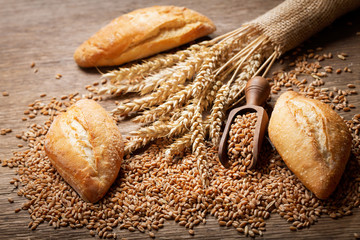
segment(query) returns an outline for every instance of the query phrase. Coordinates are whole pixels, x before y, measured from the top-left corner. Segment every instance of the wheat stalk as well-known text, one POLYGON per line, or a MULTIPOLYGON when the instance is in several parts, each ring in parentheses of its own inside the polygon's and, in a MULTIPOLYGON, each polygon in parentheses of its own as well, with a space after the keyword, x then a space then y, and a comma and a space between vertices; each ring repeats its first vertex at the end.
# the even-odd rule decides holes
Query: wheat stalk
POLYGON ((265 69, 265 74, 279 53, 276 47, 271 44, 267 38, 254 28, 249 26, 244 26, 238 29, 209 41, 198 44, 172 54, 157 56, 142 64, 108 73, 103 76, 111 81, 105 93, 124 93, 130 91, 138 92, 142 96, 127 103, 120 104, 111 113, 122 116, 132 112, 143 112, 133 120, 137 122, 152 123, 133 132, 133 136, 126 145, 125 149, 126 153, 130 153, 158 138, 176 139, 166 149, 166 155, 170 157, 180 154, 190 146, 196 158, 199 174, 205 187, 210 178, 207 168, 205 138, 208 134, 214 145, 218 144, 222 123, 226 110, 243 99, 244 88, 247 81, 256 74, 265 69), (204 123, 203 118, 207 110, 212 110, 204 123), (265 59, 264 65, 260 63, 265 59))

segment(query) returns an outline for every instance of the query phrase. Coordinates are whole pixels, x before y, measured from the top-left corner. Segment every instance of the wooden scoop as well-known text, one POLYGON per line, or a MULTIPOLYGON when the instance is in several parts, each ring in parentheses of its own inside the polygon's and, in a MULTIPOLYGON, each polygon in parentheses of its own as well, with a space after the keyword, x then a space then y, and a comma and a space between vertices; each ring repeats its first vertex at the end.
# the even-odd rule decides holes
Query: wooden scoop
POLYGON ((255 166, 258 159, 262 143, 266 130, 268 124, 269 118, 266 112, 262 106, 267 99, 270 93, 270 86, 265 78, 257 76, 248 81, 245 90, 246 105, 241 107, 236 108, 231 111, 228 117, 223 134, 220 141, 218 154, 221 163, 226 167, 228 167, 228 142, 229 132, 232 124, 236 116, 240 114, 245 114, 249 112, 256 112, 257 116, 257 120, 255 128, 254 136, 253 153, 253 158, 248 168, 249 169, 255 166))

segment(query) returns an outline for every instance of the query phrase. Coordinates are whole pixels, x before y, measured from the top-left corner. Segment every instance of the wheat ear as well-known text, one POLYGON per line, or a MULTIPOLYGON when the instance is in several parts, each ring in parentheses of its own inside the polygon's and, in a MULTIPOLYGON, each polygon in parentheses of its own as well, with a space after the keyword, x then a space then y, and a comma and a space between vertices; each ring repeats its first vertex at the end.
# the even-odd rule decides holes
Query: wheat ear
POLYGON ((230 43, 218 45, 209 49, 207 53, 208 57, 203 61, 201 68, 198 74, 195 78, 192 84, 187 85, 184 89, 173 95, 165 102, 154 108, 144 113, 146 121, 154 120, 158 118, 163 115, 167 114, 173 110, 173 109, 180 108, 188 101, 193 98, 197 98, 202 95, 204 95, 204 91, 205 91, 211 86, 215 79, 213 72, 216 68, 219 63, 219 58, 238 45, 236 41, 233 41, 230 43))
MULTIPOLYGON (((175 140, 173 143, 168 146, 167 147, 165 153, 167 158, 170 159, 175 157, 176 156, 182 156, 187 151, 185 150, 190 148, 192 144, 192 132, 188 132, 183 135, 175 140)), ((205 136, 209 134, 211 124, 210 121, 210 115, 208 115, 203 123, 204 134, 205 136)))
MULTIPOLYGON (((186 67, 184 65, 181 70, 182 71, 175 72, 172 76, 172 78, 167 81, 158 91, 161 96, 162 99, 168 98, 170 95, 175 93, 180 90, 184 90, 183 84, 184 84, 187 79, 191 79, 195 72, 199 70, 200 67, 202 62, 201 58, 200 58, 195 59, 194 57, 194 60, 188 63, 186 67)), ((149 111, 144 111, 142 115, 139 116, 134 119, 134 122, 140 122, 142 123, 155 121, 159 116, 160 115, 155 115, 152 110, 147 110, 149 111)))
POLYGON ((191 142, 192 134, 190 133, 186 133, 181 137, 176 139, 175 143, 174 141, 169 147, 168 146, 165 152, 165 156, 169 159, 173 158, 175 156, 183 156, 186 151, 186 149, 191 147, 191 142))
POLYGON ((192 132, 191 140, 192 146, 192 152, 194 153, 196 160, 197 166, 199 173, 199 175, 204 187, 208 187, 210 180, 210 176, 209 176, 207 159, 206 152, 206 147, 204 141, 205 135, 202 120, 201 107, 200 103, 202 102, 200 100, 195 110, 193 123, 191 127, 190 132, 192 132))
MULTIPOLYGON (((222 86, 223 82, 221 81, 215 81, 217 82, 213 85, 211 89, 206 92, 198 104, 199 106, 196 105, 196 100, 192 100, 190 104, 183 108, 184 110, 182 111, 180 116, 176 119, 172 119, 173 123, 171 123, 172 126, 170 131, 167 137, 171 137, 182 134, 188 130, 194 122, 193 121, 197 118, 194 118, 195 113, 198 107, 200 107, 201 108, 197 110, 199 110, 201 114, 206 110, 208 109, 208 108, 214 100, 216 96, 218 89, 222 86)), ((207 116, 207 125, 208 123, 209 118, 207 116)))
POLYGON ((130 153, 140 148, 145 146, 155 139, 159 138, 159 136, 163 135, 165 136, 169 131, 169 126, 167 121, 158 121, 154 123, 152 124, 154 125, 144 128, 140 128, 139 130, 131 132, 133 136, 130 141, 127 142, 125 146, 125 155, 130 153))
POLYGON ((203 57, 203 52, 201 51, 192 55, 172 66, 162 69, 157 72, 146 77, 140 82, 135 84, 123 83, 125 84, 115 84, 109 83, 99 89, 97 93, 101 95, 104 94, 119 95, 131 92, 140 92, 141 95, 144 95, 153 91, 157 89, 161 85, 165 83, 169 85, 176 86, 183 84, 186 80, 191 78, 201 65, 203 57))
POLYGON ((217 146, 219 141, 222 123, 225 117, 225 106, 228 94, 229 94, 230 88, 230 81, 229 83, 222 86, 218 92, 215 98, 214 104, 212 108, 210 117, 212 123, 210 127, 210 137, 212 140, 213 145, 217 146))
POLYGON ((141 78, 148 76, 153 73, 158 71, 161 69, 172 66, 179 62, 184 61, 187 57, 192 55, 194 51, 199 50, 200 46, 198 45, 194 45, 190 48, 183 50, 177 51, 176 53, 170 54, 159 54, 147 60, 140 64, 135 64, 130 67, 123 67, 118 70, 114 70, 109 72, 102 75, 102 78, 109 80, 113 84, 118 84, 122 81, 136 78, 140 77, 141 78))

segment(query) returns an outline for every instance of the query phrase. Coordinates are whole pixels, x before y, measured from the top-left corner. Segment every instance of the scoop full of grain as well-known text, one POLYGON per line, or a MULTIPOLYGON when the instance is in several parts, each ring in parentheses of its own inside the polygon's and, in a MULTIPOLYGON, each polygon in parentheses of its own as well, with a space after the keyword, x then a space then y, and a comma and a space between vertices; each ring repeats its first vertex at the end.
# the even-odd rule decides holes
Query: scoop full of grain
POLYGON ((230 129, 228 143, 228 153, 229 159, 232 164, 236 164, 237 161, 248 167, 252 160, 253 156, 253 151, 254 135, 256 124, 257 119, 256 112, 251 113, 241 114, 236 117, 230 129))

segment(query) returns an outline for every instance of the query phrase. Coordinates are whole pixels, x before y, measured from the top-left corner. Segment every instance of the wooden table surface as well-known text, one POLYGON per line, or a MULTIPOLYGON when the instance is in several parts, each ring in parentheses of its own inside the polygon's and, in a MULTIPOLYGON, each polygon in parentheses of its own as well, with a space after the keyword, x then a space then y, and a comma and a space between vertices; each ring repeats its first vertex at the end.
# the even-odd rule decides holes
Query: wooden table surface
MULTIPOLYGON (((10 96, 0 96, 0 128, 11 128, 12 132, 4 136, 0 134, 0 159, 10 158, 13 150, 19 150, 17 145, 23 143, 14 136, 25 130, 27 125, 37 121, 36 119, 23 122, 21 119, 28 104, 39 98, 42 93, 46 93, 48 98, 76 92, 86 93, 85 86, 99 79, 99 73, 93 69, 85 70, 78 68, 72 58, 75 48, 113 18, 135 9, 154 5, 155 2, 143 0, 121 1, 73 0, 37 0, 32 1, 22 0, 0 0, 0 92, 8 92, 10 96), (63 75, 61 79, 54 78, 59 73, 63 75), (29 68, 32 62, 36 63, 35 68, 29 68), (38 72, 34 73, 36 67, 38 72)), ((349 53, 346 62, 335 57, 329 62, 335 69, 347 66, 352 69, 353 73, 331 74, 326 79, 326 87, 344 87, 349 83, 355 84, 357 89, 360 90, 360 35, 355 33, 360 32, 360 9, 341 18, 305 43, 305 47, 323 47, 325 52, 331 52, 335 55, 342 52, 349 53)), ((37 230, 31 231, 27 226, 30 219, 26 211, 15 214, 14 209, 20 207, 26 199, 17 196, 16 191, 9 182, 15 175, 15 170, 3 167, 0 171, 0 239, 87 239, 91 236, 86 228, 74 230, 68 227, 55 230, 46 224, 40 225, 37 230), (7 198, 13 198, 15 202, 10 204, 7 198)), ((171 4, 188 7, 204 14, 211 18, 217 26, 217 30, 211 37, 225 33, 256 17, 282 2, 281 0, 254 0, 250 1, 242 0, 194 0, 179 1, 161 0, 156 2, 157 5, 167 5, 171 4)), ((262 238, 267 239, 354 239, 354 233, 360 233, 360 210, 355 208, 353 215, 335 221, 324 215, 315 226, 296 232, 290 232, 288 223, 275 214, 267 222, 267 230, 262 238)), ((185 229, 170 221, 165 223, 165 228, 160 230, 156 236, 161 239, 227 239, 244 238, 244 235, 237 233, 234 228, 220 227, 214 217, 208 216, 207 225, 196 227, 196 236, 190 236, 185 229)), ((360 110, 360 100, 358 95, 349 96, 349 101, 357 107, 350 112, 340 112, 347 120, 360 110)), ((144 239, 147 235, 121 230, 120 235, 130 239, 144 239)), ((130 131, 124 122, 120 127, 125 136, 130 131)), ((109 109, 113 103, 103 102, 102 105, 109 109)), ((283 67, 277 64, 272 69, 283 67)))

